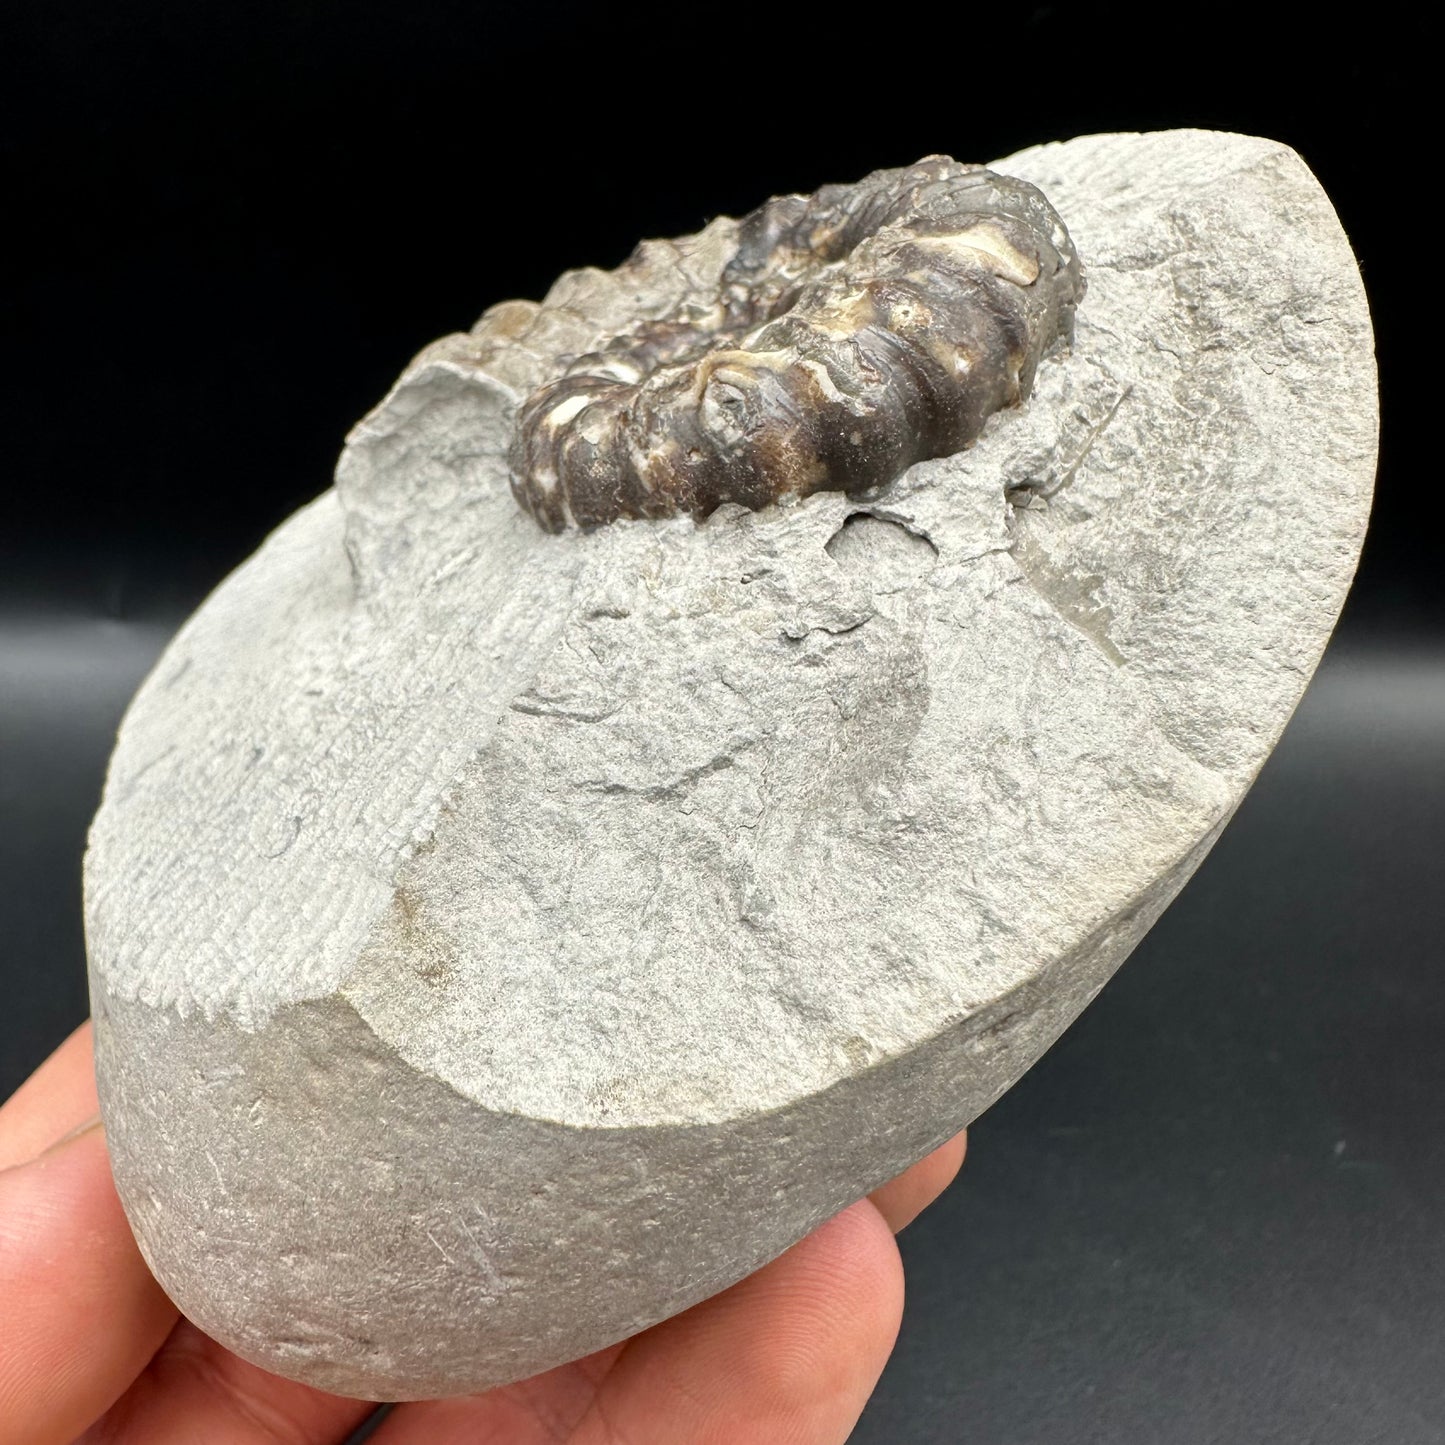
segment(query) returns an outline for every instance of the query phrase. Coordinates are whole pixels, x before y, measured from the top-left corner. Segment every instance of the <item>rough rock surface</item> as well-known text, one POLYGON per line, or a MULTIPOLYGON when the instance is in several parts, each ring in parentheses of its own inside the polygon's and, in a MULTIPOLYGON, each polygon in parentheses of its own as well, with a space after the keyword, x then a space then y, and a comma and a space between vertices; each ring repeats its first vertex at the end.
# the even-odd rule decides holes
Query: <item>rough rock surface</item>
POLYGON ((85 868, 101 1094, 118 1185, 146 1256, 181 1308, 208 1332, 265 1367, 344 1393, 397 1399, 480 1389, 596 1349, 726 1286, 971 1120, 1019 1077, 1098 990, 1201 860, 1269 751, 1316 665, 1352 575, 1369 505, 1377 433, 1371 334, 1360 278, 1327 197, 1291 150, 1263 139, 1177 132, 1088 138, 1027 151, 997 166, 1041 186, 1076 238, 1090 278, 1071 356, 1043 364, 1029 405, 996 416, 972 451, 916 466, 872 504, 822 492, 794 505, 545 536, 509 497, 504 456, 516 396, 469 364, 464 337, 432 346, 350 438, 334 489, 286 523, 184 628, 136 699, 122 730, 85 868))

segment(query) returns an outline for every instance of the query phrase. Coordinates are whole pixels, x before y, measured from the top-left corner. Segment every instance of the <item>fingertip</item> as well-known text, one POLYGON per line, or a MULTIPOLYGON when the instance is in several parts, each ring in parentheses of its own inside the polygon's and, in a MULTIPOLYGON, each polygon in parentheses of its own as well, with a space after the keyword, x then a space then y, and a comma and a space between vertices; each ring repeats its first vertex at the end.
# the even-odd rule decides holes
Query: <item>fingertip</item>
POLYGON ((936 1200, 953 1181, 961 1169, 967 1149, 967 1133, 963 1130, 898 1176, 871 1193, 869 1197, 895 1233, 906 1227, 926 1208, 936 1200))
POLYGON ((902 1316, 904 1274, 891 1230, 871 1202, 860 1200, 747 1279, 632 1341, 605 1383, 601 1405, 610 1428, 629 1439, 628 1428, 646 1423, 654 1432, 637 1438, 682 1439, 701 1445, 738 1441, 844 1442, 851 1431, 894 1345, 902 1316))
POLYGON ((813 1344, 818 1357, 834 1359, 854 1380, 866 1377, 866 1387, 857 1403, 860 1411, 896 1343, 904 1306, 904 1268, 891 1227, 871 1201, 863 1200, 834 1217, 795 1247, 802 1260, 793 1267, 801 1272, 807 1266, 817 1269, 817 1293, 827 1301, 828 1329, 821 1329, 813 1344), (829 1328, 836 1338, 830 1350, 824 1338, 829 1328))
POLYGON ((0 1108, 0 1170, 31 1160, 81 1122, 96 1115, 99 1108, 93 1066, 91 1025, 88 1020, 70 1034, 0 1108))
POLYGON ((737 1342, 739 1366, 748 1372, 754 1390, 781 1403, 803 1397, 809 1389, 826 1394, 848 1389, 849 1383, 866 1376, 869 1391, 894 1345, 902 1316, 904 1284, 901 1259, 887 1223, 870 1203, 862 1201, 831 1219, 737 1289, 752 1312, 765 1297, 771 1304, 767 1329, 754 1328, 737 1342))

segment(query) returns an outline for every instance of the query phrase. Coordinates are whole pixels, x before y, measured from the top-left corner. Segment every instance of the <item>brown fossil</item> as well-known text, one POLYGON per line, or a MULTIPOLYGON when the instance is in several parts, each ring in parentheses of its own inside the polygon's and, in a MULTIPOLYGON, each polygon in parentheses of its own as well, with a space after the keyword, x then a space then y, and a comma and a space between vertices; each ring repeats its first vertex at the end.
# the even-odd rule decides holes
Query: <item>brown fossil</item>
POLYGON ((518 503, 549 531, 595 527, 622 517, 705 516, 725 501, 754 507, 824 489, 866 494, 889 482, 918 460, 958 452, 977 439, 991 413, 1027 398, 1040 357, 1070 329, 1084 286, 1077 254, 1059 217, 1037 188, 939 156, 805 196, 776 197, 737 222, 723 217, 692 238, 644 244, 615 272, 584 271, 565 274, 541 306, 509 302, 486 313, 475 335, 498 361, 519 347, 511 368, 527 390, 508 457, 518 503))

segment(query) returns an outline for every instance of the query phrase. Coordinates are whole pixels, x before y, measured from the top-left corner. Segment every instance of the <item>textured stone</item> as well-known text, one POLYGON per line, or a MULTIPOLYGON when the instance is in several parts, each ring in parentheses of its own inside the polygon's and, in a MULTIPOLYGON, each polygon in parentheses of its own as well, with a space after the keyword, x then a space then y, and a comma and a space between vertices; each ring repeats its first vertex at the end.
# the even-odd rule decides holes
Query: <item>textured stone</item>
POLYGON ((124 721, 86 863, 86 899, 101 1092, 118 1186, 147 1259, 186 1314, 248 1359, 335 1391, 396 1399, 480 1389, 600 1347, 724 1287, 950 1135, 1000 1096, 1094 995, 1198 864, 1269 752, 1318 660, 1352 575, 1369 505, 1377 433, 1371 331, 1353 256, 1324 194, 1292 151, 1262 139, 1181 132, 1089 138, 1021 153, 996 168, 1039 185, 1067 222, 1089 274, 1072 354, 1043 362, 1028 406, 996 415, 971 451, 915 466, 873 502, 821 491, 794 505, 544 535, 509 496, 505 457, 518 391, 480 368, 465 336, 431 346, 348 441, 335 488, 287 522, 185 625, 124 721))

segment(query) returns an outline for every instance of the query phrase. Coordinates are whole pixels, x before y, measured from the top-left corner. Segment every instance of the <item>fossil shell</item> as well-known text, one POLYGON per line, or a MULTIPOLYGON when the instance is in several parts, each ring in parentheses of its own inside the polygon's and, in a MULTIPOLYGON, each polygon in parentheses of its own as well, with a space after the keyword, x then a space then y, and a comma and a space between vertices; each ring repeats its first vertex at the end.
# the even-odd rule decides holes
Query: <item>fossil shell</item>
POLYGON ((548 531, 599 526, 620 517, 705 516, 725 501, 755 507, 821 490, 865 493, 890 482, 917 461, 956 453, 975 441, 991 413, 1027 398, 1041 355, 1070 328, 1084 285, 1078 257, 1059 217, 1036 187, 935 155, 907 168, 876 171, 861 182, 772 199, 738 222, 722 217, 696 236, 643 243, 618 270, 566 272, 540 307, 510 301, 489 311, 476 332, 496 369, 543 373, 520 410, 509 457, 514 496, 548 531))

